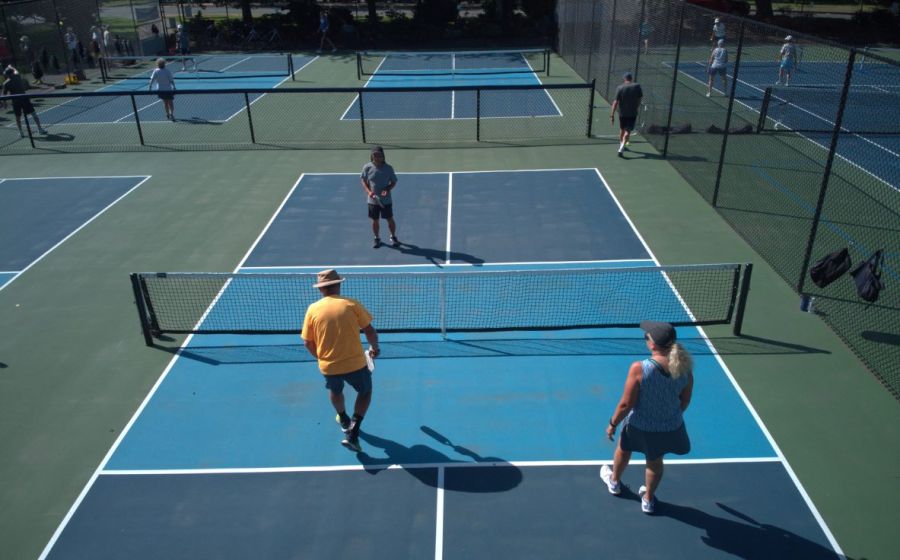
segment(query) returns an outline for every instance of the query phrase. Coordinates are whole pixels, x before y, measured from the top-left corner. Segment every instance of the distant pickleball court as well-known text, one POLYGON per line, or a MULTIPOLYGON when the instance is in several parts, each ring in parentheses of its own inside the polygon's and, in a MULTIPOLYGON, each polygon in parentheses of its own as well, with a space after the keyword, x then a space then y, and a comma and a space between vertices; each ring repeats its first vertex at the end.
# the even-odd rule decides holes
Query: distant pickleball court
MULTIPOLYGON (((369 78, 364 87, 369 90, 403 87, 446 88, 489 86, 501 88, 505 86, 541 85, 540 74, 548 71, 549 57, 546 50, 522 50, 516 51, 408 52, 366 52, 358 54, 359 75, 369 78)), ((361 110, 366 119, 464 119, 517 117, 551 117, 561 115, 561 111, 547 91, 539 90, 513 90, 455 91, 447 89, 442 91, 396 92, 366 92, 363 103, 357 98, 341 118, 347 120, 359 120, 361 110)))

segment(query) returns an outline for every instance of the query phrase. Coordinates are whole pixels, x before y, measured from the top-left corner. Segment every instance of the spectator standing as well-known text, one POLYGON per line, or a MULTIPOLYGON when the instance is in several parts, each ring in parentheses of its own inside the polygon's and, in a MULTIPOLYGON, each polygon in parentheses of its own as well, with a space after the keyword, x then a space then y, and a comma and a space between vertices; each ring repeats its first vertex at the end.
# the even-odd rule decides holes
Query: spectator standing
POLYGON ((22 35, 20 38, 19 43, 23 56, 27 63, 30 65, 35 61, 35 58, 30 39, 27 35, 22 35))
POLYGON ((318 31, 320 35, 320 45, 317 53, 322 54, 326 42, 330 44, 331 46, 332 53, 336 52, 337 48, 329 36, 330 28, 330 20, 327 11, 323 9, 320 11, 318 31))
POLYGON ((712 30, 711 38, 711 42, 715 47, 720 40, 724 42, 726 33, 725 24, 721 20, 721 18, 717 17, 714 20, 714 24, 712 30))
POLYGON ((109 30, 108 26, 104 25, 102 28, 102 42, 104 49, 104 54, 110 57, 115 50, 115 42, 114 38, 112 34, 109 30))
POLYGON ((68 50, 70 59, 76 68, 79 66, 79 55, 78 51, 79 41, 72 27, 68 27, 66 32, 64 35, 64 41, 68 50))

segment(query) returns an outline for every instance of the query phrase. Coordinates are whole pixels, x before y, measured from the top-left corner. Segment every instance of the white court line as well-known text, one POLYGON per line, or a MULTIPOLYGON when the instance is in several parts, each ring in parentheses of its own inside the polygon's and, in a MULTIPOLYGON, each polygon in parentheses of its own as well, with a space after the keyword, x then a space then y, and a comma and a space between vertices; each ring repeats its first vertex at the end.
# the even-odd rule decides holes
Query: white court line
POLYGON ((442 560, 443 556, 444 514, 445 468, 439 467, 437 474, 436 497, 436 516, 435 539, 435 560, 442 560))
POLYGON ((449 173, 448 184, 448 198, 447 209, 446 232, 446 242, 445 246, 446 250, 445 255, 445 265, 450 264, 451 244, 452 211, 453 181, 453 173, 449 173))
MULTIPOLYGON (((295 70, 292 75, 285 78, 276 84, 272 89, 276 89, 290 79, 290 78, 298 73, 308 66, 314 61, 320 57, 316 56, 298 69, 295 70)), ((227 122, 245 110, 247 107, 243 107, 237 111, 223 121, 209 121, 212 122, 227 122)), ((264 93, 250 101, 251 106, 268 94, 264 93)), ((288 94, 280 94, 283 95, 290 95, 288 94)))
MULTIPOLYGON (((873 172, 849 159, 836 150, 835 156, 841 159, 850 165, 865 173, 894 190, 900 190, 900 187, 895 186, 885 179, 877 175, 873 172)), ((817 146, 827 152, 829 148, 801 133, 797 132, 792 132, 817 146)), ((756 114, 760 114, 760 110, 740 101, 735 98, 735 102, 745 107, 756 114)), ((682 74, 692 79, 705 86, 706 84, 701 80, 682 70, 677 70, 682 74)), ((764 91, 757 87, 741 80, 737 81, 759 91, 764 91)), ((699 61, 694 63, 698 65, 703 66, 699 61)), ((860 138, 868 142, 872 142, 865 138, 860 138)), ((713 87, 717 91, 721 90, 713 87)), ((733 78, 729 73, 729 76, 733 78)))
MULTIPOLYGON (((610 462, 609 459, 597 460, 522 461, 449 462, 357 464, 317 466, 209 468, 185 469, 153 469, 103 470, 100 474, 104 476, 182 476, 250 474, 310 473, 424 469, 455 469, 499 467, 533 468, 583 466, 599 467, 610 462)), ((753 457, 702 459, 666 458, 666 465, 702 465, 764 463, 776 463, 782 460, 776 456, 769 457, 753 457)), ((646 464, 646 460, 635 457, 629 463, 635 465, 646 464)))
MULTIPOLYGON (((92 222, 125 197, 149 179, 152 176, 143 176, 144 178, 90 218, 30 263, 17 273, 4 284, 0 288, 1 291, 54 250, 66 241, 92 222)), ((33 178, 34 180, 47 179, 49 178, 33 178)), ((132 178, 132 176, 126 176, 123 178, 132 178)), ((142 177, 138 175, 136 178, 142 177)))
MULTIPOLYGON (((372 466, 359 465, 320 467, 294 467, 271 469, 220 469, 152 471, 106 471, 105 466, 171 370, 182 353, 189 345, 194 335, 190 334, 185 340, 116 440, 65 516, 41 554, 40 560, 46 557, 99 475, 156 474, 192 474, 228 472, 304 472, 372 469, 372 466)), ((672 464, 704 464, 758 462, 781 462, 834 550, 839 554, 843 554, 838 544, 775 441, 702 328, 698 325, 697 329, 766 438, 777 456, 772 458, 745 458, 666 460, 672 464)), ((389 465, 382 468, 427 468, 431 466, 443 469, 450 467, 523 466, 587 465, 597 466, 609 463, 609 459, 592 461, 557 462, 551 461, 517 462, 454 463, 450 465, 445 463, 402 465, 389 465)), ((268 230, 306 174, 302 173, 234 271, 239 272, 253 250, 268 230)), ((653 263, 660 264, 635 228, 633 223, 624 211, 599 169, 593 168, 596 173, 647 250, 653 263)), ((538 172, 551 170, 519 170, 527 172, 538 172)), ((342 174, 334 173, 332 175, 356 175, 351 173, 342 174)), ((436 532, 442 531, 442 527, 436 527, 436 532)), ((635 464, 642 463, 636 459, 635 464)), ((582 170, 591 168, 571 169, 582 170)), ((566 169, 553 169, 559 171, 566 169)))
MULTIPOLYGON (((622 259, 567 261, 527 261, 483 263, 476 266, 483 268, 507 266, 545 265, 556 268, 560 265, 623 263, 653 263, 653 259, 648 258, 644 259, 622 259)), ((434 269, 435 264, 401 264, 379 265, 341 265, 340 269, 357 269, 422 268, 434 269)), ((333 264, 314 265, 268 266, 242 266, 240 271, 267 270, 279 270, 320 269, 333 266, 333 264)), ((469 268, 475 266, 469 263, 446 263, 441 267, 469 268)))

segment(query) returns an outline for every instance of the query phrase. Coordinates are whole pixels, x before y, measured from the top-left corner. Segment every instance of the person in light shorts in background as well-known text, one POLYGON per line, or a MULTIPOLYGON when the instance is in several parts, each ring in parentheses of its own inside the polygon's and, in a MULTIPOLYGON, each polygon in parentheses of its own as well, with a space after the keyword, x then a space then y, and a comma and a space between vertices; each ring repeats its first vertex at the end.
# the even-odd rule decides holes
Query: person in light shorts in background
POLYGON ((778 78, 775 85, 782 85, 789 86, 793 71, 798 67, 797 54, 797 48, 795 44, 792 35, 788 35, 784 38, 785 42, 781 48, 779 54, 778 59, 780 61, 778 78))
POLYGON ((728 54, 725 46, 725 41, 720 39, 711 53, 707 63, 708 73, 707 92, 706 97, 710 97, 712 92, 713 82, 716 75, 721 76, 722 84, 722 89, 723 95, 727 95, 727 74, 728 54))

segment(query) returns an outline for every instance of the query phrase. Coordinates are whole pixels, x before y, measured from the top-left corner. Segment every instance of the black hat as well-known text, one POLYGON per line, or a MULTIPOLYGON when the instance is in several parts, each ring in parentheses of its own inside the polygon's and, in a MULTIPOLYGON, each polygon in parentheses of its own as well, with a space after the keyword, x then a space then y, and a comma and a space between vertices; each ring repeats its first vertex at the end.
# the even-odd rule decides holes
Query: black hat
POLYGON ((658 346, 667 347, 676 341, 676 331, 670 323, 645 320, 640 323, 640 328, 646 332, 654 343, 658 346))

